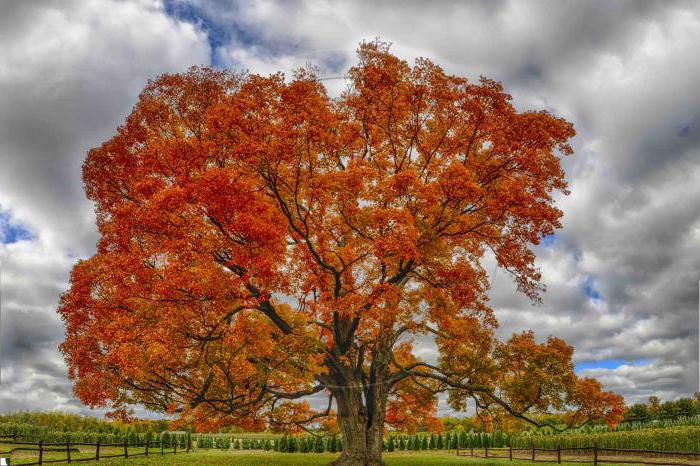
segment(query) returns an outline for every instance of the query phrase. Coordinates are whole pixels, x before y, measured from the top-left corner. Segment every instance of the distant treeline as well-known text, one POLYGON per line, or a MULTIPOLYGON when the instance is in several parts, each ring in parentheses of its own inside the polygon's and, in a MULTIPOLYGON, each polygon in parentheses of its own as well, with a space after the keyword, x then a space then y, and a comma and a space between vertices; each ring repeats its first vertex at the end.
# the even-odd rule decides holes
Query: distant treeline
POLYGON ((23 424, 45 428, 52 431, 109 433, 117 435, 124 435, 130 432, 141 433, 151 432, 157 433, 168 430, 169 420, 137 420, 127 423, 111 420, 106 420, 94 417, 71 414, 54 411, 48 412, 19 412, 7 414, 0 414, 0 424, 23 424))
POLYGON ((645 422, 657 420, 675 420, 681 418, 686 418, 696 416, 700 413, 700 393, 696 395, 696 399, 687 398, 683 398, 673 401, 667 401, 662 403, 657 397, 650 397, 648 403, 638 403, 628 407, 624 415, 624 422, 645 422))

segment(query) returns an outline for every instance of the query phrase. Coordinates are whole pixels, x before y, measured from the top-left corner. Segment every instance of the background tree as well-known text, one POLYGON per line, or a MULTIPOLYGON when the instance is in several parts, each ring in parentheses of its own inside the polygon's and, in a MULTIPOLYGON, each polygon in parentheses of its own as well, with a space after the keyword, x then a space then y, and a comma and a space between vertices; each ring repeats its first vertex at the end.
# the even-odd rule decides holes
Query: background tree
POLYGON ((427 59, 418 59, 413 67, 389 53, 387 45, 376 41, 360 46, 357 65, 349 70, 350 85, 340 98, 330 98, 314 73, 302 70, 289 83, 279 74, 265 77, 194 68, 187 73, 163 76, 146 87, 130 115, 114 137, 89 153, 83 168, 87 194, 95 203, 100 237, 96 255, 77 264, 59 308, 68 330, 63 348, 77 395, 90 406, 106 406, 125 413, 134 403, 175 414, 205 430, 233 424, 248 429, 271 427, 293 431, 336 415, 344 448, 337 464, 380 464, 384 423, 427 423, 434 422, 436 394, 450 389, 450 404, 461 410, 470 399, 485 416, 511 416, 539 424, 529 413, 573 408, 572 424, 602 418, 614 424, 621 418, 622 400, 590 379, 578 379, 573 371, 572 348, 555 337, 539 343, 529 331, 501 343, 493 337, 497 322, 487 302, 489 278, 483 263, 491 259, 512 276, 519 290, 536 301, 542 289, 531 246, 560 226, 553 194, 567 191, 559 156, 571 153, 572 125, 545 112, 517 112, 499 83, 484 78, 476 84, 448 74, 427 59), (432 335, 440 355, 436 362, 421 360, 412 352, 414 337, 432 335), (329 396, 327 408, 317 412, 303 398, 321 391, 329 396))
POLYGON ((626 409, 625 414, 625 421, 634 422, 647 422, 651 420, 652 416, 649 409, 646 404, 638 403, 633 405, 626 409))
POLYGON ((648 399, 649 410, 654 417, 658 417, 660 413, 660 399, 656 396, 650 396, 648 399))
POLYGON ((689 398, 681 398, 676 401, 676 409, 677 417, 692 417, 696 415, 698 411, 693 399, 689 398))

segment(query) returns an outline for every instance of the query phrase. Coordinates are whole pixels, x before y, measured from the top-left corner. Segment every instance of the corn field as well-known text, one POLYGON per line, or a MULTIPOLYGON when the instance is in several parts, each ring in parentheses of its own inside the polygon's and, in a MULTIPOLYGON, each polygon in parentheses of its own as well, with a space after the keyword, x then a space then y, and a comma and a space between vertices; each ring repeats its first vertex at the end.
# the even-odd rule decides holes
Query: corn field
POLYGON ((511 438, 512 446, 516 448, 555 448, 559 446, 566 448, 589 447, 594 444, 604 448, 636 449, 672 451, 700 452, 700 426, 685 426, 679 427, 624 431, 592 433, 577 433, 558 435, 531 435, 515 436, 511 438))
POLYGON ((632 431, 687 426, 700 426, 700 416, 690 416, 686 417, 681 417, 673 419, 660 420, 624 422, 613 428, 608 427, 606 424, 589 424, 581 427, 560 432, 548 427, 536 429, 527 430, 518 435, 524 436, 561 435, 584 434, 593 433, 616 432, 632 431))

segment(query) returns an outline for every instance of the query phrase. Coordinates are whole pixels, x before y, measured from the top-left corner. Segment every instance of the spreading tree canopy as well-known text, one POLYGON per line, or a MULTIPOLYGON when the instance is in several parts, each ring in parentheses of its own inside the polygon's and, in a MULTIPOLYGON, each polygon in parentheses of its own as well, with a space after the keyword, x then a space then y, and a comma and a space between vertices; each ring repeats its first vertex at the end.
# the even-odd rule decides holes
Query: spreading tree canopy
POLYGON ((356 65, 349 70, 349 87, 339 98, 331 98, 313 71, 301 70, 288 82, 281 73, 266 77, 205 68, 165 75, 147 85, 130 115, 110 140, 90 151, 82 171, 88 197, 95 203, 100 237, 95 256, 77 263, 59 307, 68 331, 62 347, 78 397, 90 406, 108 406, 123 413, 136 404, 173 414, 206 430, 234 424, 249 429, 296 429, 335 418, 342 433, 343 452, 338 464, 380 464, 381 439, 386 423, 407 431, 434 421, 437 392, 449 391, 449 403, 458 410, 473 402, 486 417, 508 416, 538 424, 536 413, 568 410, 571 425, 602 419, 614 424, 621 419, 622 398, 603 390, 596 380, 579 378, 573 372, 572 347, 554 336, 541 343, 528 331, 501 342, 494 337, 497 322, 488 303, 489 276, 483 263, 491 259, 511 275, 519 291, 536 301, 543 290, 532 247, 560 226, 554 195, 567 189, 559 158, 571 153, 572 124, 543 111, 517 112, 500 84, 484 78, 475 83, 447 73, 426 58, 410 65, 391 54, 384 43, 362 43, 356 65), (413 341, 432 337, 439 354, 437 360, 423 360, 413 352, 413 341), (313 410, 306 398, 319 392, 328 395, 328 409, 313 410))

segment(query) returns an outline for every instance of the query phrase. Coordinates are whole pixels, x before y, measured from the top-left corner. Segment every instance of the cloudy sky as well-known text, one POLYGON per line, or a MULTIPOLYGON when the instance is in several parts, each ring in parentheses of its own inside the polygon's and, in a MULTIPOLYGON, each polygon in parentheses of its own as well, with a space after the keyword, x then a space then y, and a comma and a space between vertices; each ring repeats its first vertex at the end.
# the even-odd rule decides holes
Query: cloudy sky
MULTIPOLYGON (((55 311, 74 261, 92 255, 97 238, 92 207, 84 196, 79 169, 88 149, 107 139, 124 119, 147 80, 162 73, 181 71, 196 63, 263 73, 292 70, 308 62, 319 66, 322 76, 340 77, 351 64, 359 41, 378 37, 393 43, 393 52, 408 60, 426 55, 450 72, 473 78, 483 75, 502 81, 520 109, 546 109, 575 123, 575 155, 565 161, 572 194, 559 202, 565 213, 564 228, 538 248, 538 262, 548 289, 542 305, 534 306, 516 294, 512 283, 501 273, 494 276, 492 300, 505 334, 531 327, 541 336, 556 334, 575 346, 578 373, 595 376, 633 403, 654 394, 668 400, 698 391, 698 281, 700 277, 700 90, 700 3, 673 1, 510 1, 486 0, 466 2, 249 2, 182 0, 29 0, 0 2, 0 259, 2 263, 2 301, 0 410, 53 409, 87 412, 73 396, 58 346, 64 333, 55 311)), ((339 92, 344 79, 326 81, 331 92, 339 92)), ((430 358, 430 347, 421 351, 430 358)))

